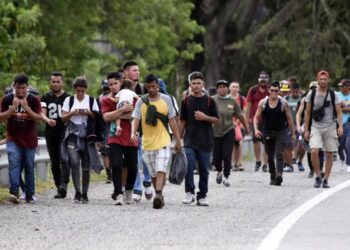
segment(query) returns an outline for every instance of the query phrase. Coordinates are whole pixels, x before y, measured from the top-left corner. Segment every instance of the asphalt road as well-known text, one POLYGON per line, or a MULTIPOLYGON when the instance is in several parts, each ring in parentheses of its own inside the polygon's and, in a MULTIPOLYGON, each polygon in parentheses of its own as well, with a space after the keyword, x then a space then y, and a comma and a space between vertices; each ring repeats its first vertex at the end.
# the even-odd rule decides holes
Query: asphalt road
MULTIPOLYGON (((72 203, 73 193, 72 189, 65 200, 53 200, 54 190, 39 196, 36 204, 24 204, 14 205, 7 203, 0 206, 0 249, 163 249, 258 249, 262 241, 281 220, 304 203, 326 190, 313 188, 313 179, 307 179, 307 172, 286 173, 281 187, 269 186, 269 174, 261 172, 253 172, 253 164, 246 164, 246 172, 231 172, 231 187, 215 184, 216 173, 211 171, 208 198, 210 207, 186 206, 181 203, 184 196, 184 187, 168 184, 164 187, 165 207, 161 210, 152 210, 152 203, 143 198, 139 204, 120 206, 115 206, 111 197, 112 185, 102 183, 92 185, 89 193, 90 203, 85 205, 72 203)), ((320 203, 302 216, 290 229, 283 238, 279 249, 350 249, 350 188, 345 188, 320 203)), ((340 165, 336 162, 329 183, 333 188, 338 184, 350 179, 350 174, 340 171, 340 165)))

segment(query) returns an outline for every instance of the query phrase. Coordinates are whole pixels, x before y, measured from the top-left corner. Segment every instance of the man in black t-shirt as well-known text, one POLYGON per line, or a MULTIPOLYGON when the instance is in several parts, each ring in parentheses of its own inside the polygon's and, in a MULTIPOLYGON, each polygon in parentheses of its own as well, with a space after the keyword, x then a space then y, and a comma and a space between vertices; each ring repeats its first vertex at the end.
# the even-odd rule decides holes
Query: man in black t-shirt
POLYGON ((45 132, 46 143, 51 163, 51 168, 55 184, 57 189, 57 193, 54 198, 66 198, 66 186, 69 180, 69 172, 65 170, 65 169, 61 162, 60 157, 60 147, 64 134, 65 128, 64 124, 62 120, 62 108, 64 100, 69 96, 62 88, 63 84, 63 75, 59 72, 52 72, 49 80, 51 91, 43 95, 41 99, 42 115, 43 119, 46 123, 45 132), (64 187, 61 186, 61 182, 65 183, 64 187))
POLYGON ((182 204, 192 204, 195 200, 195 195, 194 197, 195 188, 193 172, 198 161, 199 179, 199 191, 197 194, 197 205, 202 206, 208 206, 209 204, 206 198, 208 190, 208 181, 210 165, 210 157, 214 142, 212 124, 216 123, 219 121, 217 108, 214 100, 202 92, 204 85, 204 78, 201 72, 197 72, 190 75, 190 81, 191 95, 185 97, 181 104, 180 119, 180 136, 184 136, 184 146, 188 162, 188 169, 185 182, 185 188, 186 196, 182 204))

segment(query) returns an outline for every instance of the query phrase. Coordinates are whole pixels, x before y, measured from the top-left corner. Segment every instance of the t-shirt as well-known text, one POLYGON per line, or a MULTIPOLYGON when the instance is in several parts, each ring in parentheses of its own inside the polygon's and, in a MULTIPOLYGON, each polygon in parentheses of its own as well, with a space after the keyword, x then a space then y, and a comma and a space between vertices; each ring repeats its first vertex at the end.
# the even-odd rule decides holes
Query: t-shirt
POLYGON ((247 101, 251 103, 250 116, 251 121, 253 121, 254 117, 258 107, 258 105, 261 99, 266 98, 264 97, 268 96, 268 91, 267 87, 263 92, 260 91, 260 87, 256 85, 256 86, 251 87, 248 92, 247 99, 247 101))
POLYGON ((65 92, 59 96, 57 96, 51 92, 49 92, 42 96, 41 101, 41 106, 42 108, 47 110, 47 117, 56 121, 56 126, 52 127, 47 124, 46 123, 45 132, 45 137, 59 137, 63 135, 65 128, 64 124, 62 120, 62 108, 64 101, 64 100, 70 95, 65 92))
POLYGON ((217 123, 213 125, 213 129, 214 137, 221 137, 234 128, 233 121, 232 123, 232 118, 233 116, 237 117, 241 115, 241 110, 237 103, 231 96, 223 97, 216 95, 212 97, 214 99, 217 106, 220 119, 219 123, 217 123))
MULTIPOLYGON (((33 121, 23 108, 19 105, 14 111, 7 121, 7 140, 15 142, 19 147, 28 148, 32 149, 37 147, 38 143, 36 123, 37 122, 33 121)), ((39 99, 33 95, 29 94, 27 97, 27 101, 30 108, 36 113, 40 114, 42 111, 39 99)), ((13 98, 13 94, 8 94, 2 99, 1 104, 1 112, 4 112, 8 110, 10 105, 12 105, 13 98)))
MULTIPOLYGON (((145 117, 146 119, 147 106, 140 98, 137 102, 134 110, 132 116, 133 118, 137 118, 141 120, 142 132, 143 133, 142 140, 142 144, 143 150, 157 150, 167 146, 171 144, 170 136, 167 130, 161 121, 157 118, 157 124, 154 126, 146 124, 145 117)), ((172 102, 169 96, 159 92, 160 96, 156 101, 149 100, 150 104, 155 106, 158 112, 164 115, 167 115, 169 119, 174 118, 176 115, 172 102)))
POLYGON ((133 104, 134 102, 134 98, 138 97, 138 95, 133 91, 129 89, 121 89, 116 95, 119 99, 118 103, 117 105, 118 107, 118 104, 125 103, 125 102, 129 104, 133 104))
POLYGON ((184 146, 192 148, 199 151, 209 152, 213 149, 214 141, 212 123, 205 121, 200 121, 196 120, 194 115, 196 111, 201 111, 209 116, 220 118, 219 117, 216 104, 214 100, 206 95, 199 97, 194 97, 193 95, 189 95, 181 102, 180 119, 186 121, 186 126, 184 138, 184 146))
POLYGON ((296 116, 298 104, 301 99, 301 96, 300 96, 296 98, 291 97, 293 96, 288 96, 284 99, 286 99, 288 103, 288 105, 290 109, 294 124, 296 124, 296 116))
MULTIPOLYGON (((350 93, 349 93, 346 95, 345 95, 340 91, 341 92, 337 92, 337 94, 340 100, 343 104, 346 107, 350 107, 350 93)), ((344 111, 342 112, 343 124, 344 124, 348 122, 350 117, 350 112, 348 111, 344 112, 344 111)))
MULTIPOLYGON (((83 100, 79 101, 76 96, 75 94, 73 104, 71 108, 69 107, 70 97, 67 97, 64 102, 63 105, 62 110, 66 112, 70 112, 72 110, 79 109, 89 109, 90 111, 90 98, 89 96, 85 94, 83 100)), ((86 124, 87 122, 88 116, 86 115, 74 115, 69 119, 74 123, 79 125, 82 124, 86 124)), ((93 106, 92 107, 93 111, 99 111, 99 108, 96 99, 94 98, 93 106)))
MULTIPOLYGON (((131 143, 130 139, 131 135, 131 125, 130 120, 121 119, 121 125, 122 131, 121 135, 117 137, 115 136, 108 135, 108 144, 118 144, 124 146, 137 147, 137 142, 136 145, 131 143)), ((110 99, 108 95, 107 96, 103 96, 101 99, 101 109, 103 114, 109 112, 115 111, 116 110, 116 106, 114 102, 110 99)))
MULTIPOLYGON (((319 129, 326 128, 334 124, 334 120, 333 107, 331 101, 331 97, 330 93, 328 93, 327 100, 327 104, 325 108, 325 114, 322 120, 320 121, 315 121, 313 118, 312 123, 312 127, 319 128, 319 129)), ((322 107, 325 99, 326 93, 324 95, 319 93, 317 90, 315 96, 313 110, 316 110, 322 107)), ((306 102, 309 103, 311 102, 311 97, 312 91, 310 91, 307 95, 305 99, 306 102)), ((337 94, 335 94, 335 104, 339 104, 340 100, 337 94)))

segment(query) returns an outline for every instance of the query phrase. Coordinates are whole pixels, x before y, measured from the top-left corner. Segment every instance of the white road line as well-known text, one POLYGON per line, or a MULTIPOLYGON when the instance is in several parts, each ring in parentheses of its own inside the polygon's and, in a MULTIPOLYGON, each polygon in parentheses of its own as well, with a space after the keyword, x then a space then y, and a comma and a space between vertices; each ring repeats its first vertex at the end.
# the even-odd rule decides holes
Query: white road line
POLYGON ((350 179, 334 187, 322 192, 293 211, 275 226, 270 232, 264 239, 257 250, 276 250, 280 245, 285 235, 294 224, 305 214, 310 210, 321 202, 337 192, 349 186, 350 186, 350 179))

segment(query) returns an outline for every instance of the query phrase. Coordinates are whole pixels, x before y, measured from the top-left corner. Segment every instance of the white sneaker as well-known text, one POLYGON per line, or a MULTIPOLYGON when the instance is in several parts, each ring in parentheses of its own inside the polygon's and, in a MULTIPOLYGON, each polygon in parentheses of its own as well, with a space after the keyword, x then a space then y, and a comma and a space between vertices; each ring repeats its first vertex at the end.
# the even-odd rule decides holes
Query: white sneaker
POLYGON ((346 165, 346 172, 349 173, 350 173, 350 166, 348 165, 346 165))
POLYGON ((146 187, 145 190, 145 196, 147 200, 151 200, 153 196, 153 191, 151 187, 146 187))
POLYGON ((186 196, 182 203, 185 204, 190 204, 194 202, 195 202, 195 197, 191 192, 187 192, 186 195, 186 196))
POLYGON ((230 183, 228 178, 226 176, 223 181, 223 185, 227 187, 230 187, 230 183))
POLYGON ((137 203, 139 203, 141 200, 141 196, 142 195, 138 194, 133 193, 132 196, 133 201, 137 203))
MULTIPOLYGON (((26 194, 27 193, 23 192, 20 197, 19 199, 21 200, 25 200, 26 198, 26 194)), ((34 193, 32 196, 32 197, 34 201, 37 201, 37 197, 34 193)))
POLYGON ((207 198, 202 198, 198 200, 197 203, 198 206, 209 206, 209 204, 207 200, 205 199, 207 198))
POLYGON ((125 190, 125 203, 128 204, 133 204, 134 202, 132 197, 133 193, 133 191, 131 190, 125 190))
POLYGON ((124 205, 124 195, 120 194, 116 197, 116 201, 115 205, 124 205))
POLYGON ((222 182, 223 176, 222 172, 217 172, 217 175, 216 180, 217 184, 221 184, 222 182))

